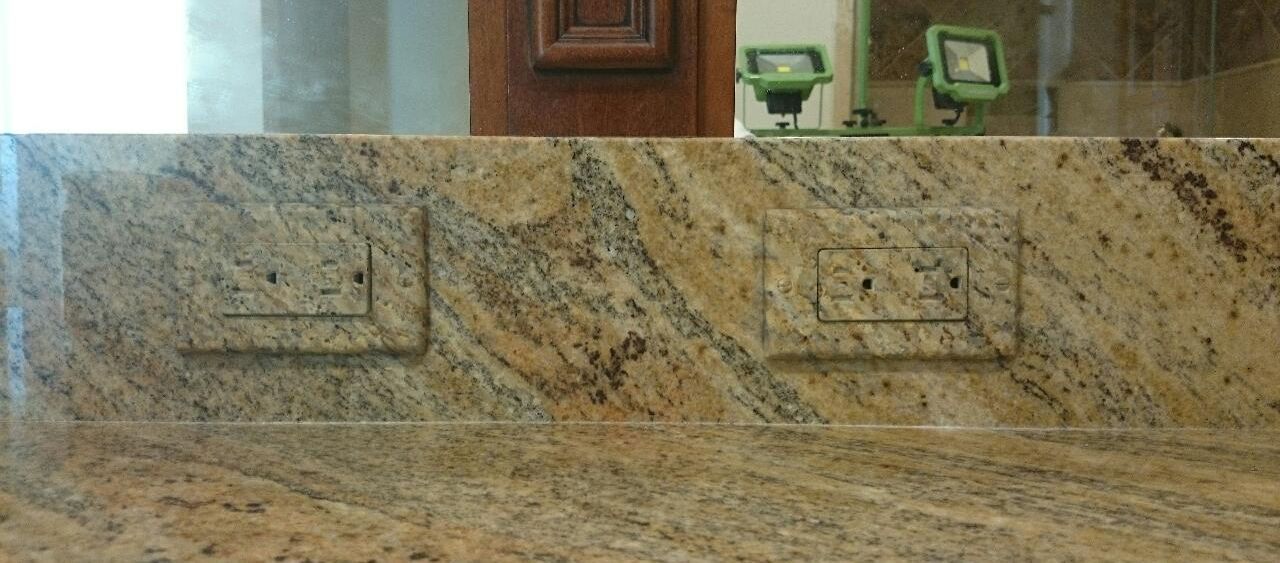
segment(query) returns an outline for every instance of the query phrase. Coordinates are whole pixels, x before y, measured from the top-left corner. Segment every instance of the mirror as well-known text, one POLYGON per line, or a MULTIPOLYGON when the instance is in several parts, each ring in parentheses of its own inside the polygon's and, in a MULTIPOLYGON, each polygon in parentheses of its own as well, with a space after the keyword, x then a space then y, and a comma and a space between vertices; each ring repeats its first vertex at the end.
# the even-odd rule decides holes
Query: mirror
MULTIPOLYGON (((832 55, 833 81, 815 91, 795 118, 800 129, 841 129, 844 121, 883 120, 882 128, 900 132, 912 126, 921 67, 931 59, 930 29, 935 27, 992 32, 998 42, 951 41, 951 47, 940 47, 955 65, 967 65, 965 74, 987 69, 998 60, 990 54, 999 46, 1008 74, 1008 89, 986 107, 985 133, 991 135, 1280 137, 1280 59, 1280 0, 1175 0, 1156 2, 1137 0, 916 0, 810 0, 784 3, 767 0, 738 0, 738 47, 778 44, 820 46, 832 55), (869 39, 866 70, 858 69, 859 37, 869 39), (979 57, 957 58, 960 51, 979 57)), ((736 118, 760 134, 775 134, 792 117, 774 114, 752 97, 749 86, 737 103, 736 118)), ((955 119, 955 110, 927 91, 923 97, 927 133, 941 132, 944 119, 955 119)))
MULTIPOLYGON (((1280 137, 1280 0, 700 0, 682 28, 674 30, 673 53, 691 52, 703 74, 684 72, 683 62, 661 71, 681 76, 698 74, 686 86, 728 103, 734 68, 744 71, 745 48, 800 47, 823 53, 832 67, 819 72, 766 58, 770 72, 756 72, 735 84, 731 108, 714 117, 726 135, 733 110, 741 133, 794 136, 799 131, 847 130, 862 137, 901 134, 1280 137), (736 9, 736 29, 721 34, 724 48, 707 38, 729 27, 736 9), (921 81, 922 65, 932 65, 933 75, 921 81), (787 92, 760 93, 785 84, 787 92), (702 18, 722 11, 728 19, 702 18)), ((535 79, 512 80, 508 73, 520 67, 494 62, 489 89, 477 88, 477 101, 499 91, 518 110, 528 99, 534 110, 499 115, 480 105, 473 116, 470 66, 477 53, 530 57, 518 40, 504 48, 470 49, 469 27, 480 15, 490 33, 482 43, 495 46, 513 27, 506 22, 553 0, 505 0, 481 5, 480 0, 0 0, 0 133, 370 133, 370 134, 469 135, 475 117, 530 126, 495 129, 496 134, 562 134, 537 119, 551 99, 564 106, 587 106, 565 96, 631 78, 604 78, 599 68, 580 72, 568 94, 548 87, 568 71, 534 68, 535 79)), ((668 15, 689 12, 678 3, 619 0, 585 2, 582 17, 604 23, 625 8, 661 5, 668 15)), ((669 86, 642 82, 661 73, 651 68, 623 68, 644 89, 669 86)), ((611 117, 621 135, 658 129, 626 126, 624 108, 611 117)), ((629 103, 618 94, 590 103, 624 107, 629 103)), ((689 101, 689 90, 661 94, 689 101)))

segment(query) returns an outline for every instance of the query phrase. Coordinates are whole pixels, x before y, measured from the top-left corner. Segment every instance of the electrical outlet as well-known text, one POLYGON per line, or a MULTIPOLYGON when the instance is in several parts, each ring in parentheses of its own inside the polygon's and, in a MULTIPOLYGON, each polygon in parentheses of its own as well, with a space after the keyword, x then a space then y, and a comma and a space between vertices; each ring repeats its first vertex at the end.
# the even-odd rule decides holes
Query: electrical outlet
POLYGON ((194 353, 337 354, 387 353, 410 354, 425 350, 428 328, 427 217, 420 208, 377 205, 341 206, 290 204, 195 204, 184 210, 180 217, 168 217, 180 232, 171 241, 180 290, 173 304, 175 348, 194 353))
POLYGON ((820 320, 830 322, 878 321, 963 321, 967 317, 968 301, 968 267, 967 248, 947 248, 822 249, 818 256, 818 315, 820 320))
POLYGON ((224 254, 222 275, 218 280, 223 300, 222 314, 230 316, 360 316, 369 314, 372 281, 370 269, 370 250, 368 244, 266 244, 231 244, 224 254))
POLYGON ((769 209, 764 222, 764 343, 767 357, 786 360, 885 358, 916 359, 951 358, 984 359, 1010 356, 1016 352, 1019 279, 1019 220, 1016 211, 985 208, 863 208, 855 209, 769 209))

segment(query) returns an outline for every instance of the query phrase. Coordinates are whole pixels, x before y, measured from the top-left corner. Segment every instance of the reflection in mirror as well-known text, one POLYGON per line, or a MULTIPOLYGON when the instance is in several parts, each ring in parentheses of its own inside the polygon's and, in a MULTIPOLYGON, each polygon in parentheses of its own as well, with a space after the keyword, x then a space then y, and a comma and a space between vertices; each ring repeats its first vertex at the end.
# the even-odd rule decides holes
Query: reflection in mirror
MULTIPOLYGON (((862 136, 959 134, 945 124, 960 111, 969 114, 954 127, 971 124, 980 104, 956 98, 971 93, 963 84, 937 88, 945 73, 934 73, 928 89, 919 89, 924 65, 945 65, 952 55, 951 74, 987 69, 1003 59, 1008 75, 1007 91, 987 105, 981 128, 989 135, 1280 137, 1280 90, 1273 86, 1280 82, 1280 0, 1171 0, 1166 2, 1070 0, 923 0, 908 2, 889 0, 810 0, 801 4, 760 0, 739 0, 737 39, 739 50, 777 45, 822 47, 830 55, 834 71, 829 84, 818 85, 794 116, 773 113, 750 85, 740 84, 736 118, 757 134, 778 135, 783 128, 815 134, 837 130, 862 136), (929 30, 940 26, 976 36, 935 40, 929 30), (992 41, 976 42, 981 32, 991 32, 992 41), (959 49, 978 58, 955 59, 959 49), (923 112, 923 127, 916 122, 917 112, 923 112)), ((757 79, 779 84, 780 74, 757 79)))
POLYGON ((361 133, 466 135, 469 128, 467 12, 465 0, 0 0, 0 131, 22 133, 361 133))

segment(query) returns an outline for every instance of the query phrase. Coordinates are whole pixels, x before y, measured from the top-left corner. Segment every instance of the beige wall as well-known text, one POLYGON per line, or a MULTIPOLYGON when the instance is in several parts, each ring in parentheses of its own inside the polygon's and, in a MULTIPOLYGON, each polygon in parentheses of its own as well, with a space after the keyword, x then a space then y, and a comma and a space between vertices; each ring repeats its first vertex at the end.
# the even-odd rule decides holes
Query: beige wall
POLYGON ((1186 135, 1192 136, 1205 134, 1193 109, 1192 96, 1194 90, 1185 82, 1138 82, 1091 81, 1062 83, 1056 90, 1058 118, 1056 133, 1067 136, 1135 136, 1146 137, 1157 136, 1164 124, 1175 124, 1186 135))
POLYGON ((1223 136, 1267 137, 1280 137, 1280 58, 1269 61, 1220 73, 1215 80, 1215 134, 1223 136))
POLYGON ((1187 136, 1226 137, 1280 137, 1280 88, 1280 58, 1219 73, 1212 79, 1201 77, 1179 82, 1105 82, 1065 83, 1058 90, 1058 107, 1061 117, 1058 133, 1062 135, 1123 136, 1150 136, 1156 134, 1150 128, 1170 121, 1179 126, 1187 136))

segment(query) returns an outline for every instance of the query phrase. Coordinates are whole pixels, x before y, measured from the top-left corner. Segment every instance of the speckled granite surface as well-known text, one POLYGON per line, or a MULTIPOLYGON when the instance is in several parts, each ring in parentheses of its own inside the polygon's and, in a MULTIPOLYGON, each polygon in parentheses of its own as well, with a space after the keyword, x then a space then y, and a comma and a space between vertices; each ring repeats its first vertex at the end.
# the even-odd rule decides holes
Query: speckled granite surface
MULTIPOLYGON (((1275 427, 1280 425, 1280 364, 1275 361, 1280 324, 1280 143, 1273 141, 1152 141, 1092 139, 939 139, 818 141, 454 139, 370 137, 33 137, 0 137, 5 316, 0 418, 120 420, 638 420, 1122 427, 1275 427), (997 208, 1017 215, 1017 293, 1012 346, 975 359, 941 354, 771 358, 766 352, 764 218, 772 209, 997 208), (182 327, 214 320, 189 311, 236 311, 233 297, 192 304, 210 284, 254 278, 255 267, 290 256, 276 246, 236 255, 247 244, 338 244, 364 232, 372 250, 426 256, 425 296, 415 308, 386 307, 371 316, 353 292, 340 304, 274 303, 270 311, 315 317, 234 319, 192 351, 181 346, 182 327), (235 221, 193 229, 204 205, 232 217, 257 216, 282 204, 309 206, 317 218, 369 206, 422 211, 426 235, 379 238, 375 233, 414 233, 403 220, 332 234, 312 223, 281 220, 269 228, 245 230, 235 221), (219 273, 199 283, 181 274, 196 251, 219 273), (422 330, 400 340, 398 329, 416 321, 422 330)), ((359 274, 359 251, 328 246, 334 273, 359 274)), ((897 332, 926 351, 925 335, 966 335, 917 327, 897 332)), ((861 325, 846 334, 866 338, 861 325)))
POLYGON ((1262 431, 1006 431, 880 428, 575 425, 200 425, 85 423, 0 423, 0 559, 13 560, 421 560, 852 560, 893 558, 917 560, 1272 560, 1280 550, 1280 435, 1262 431))

